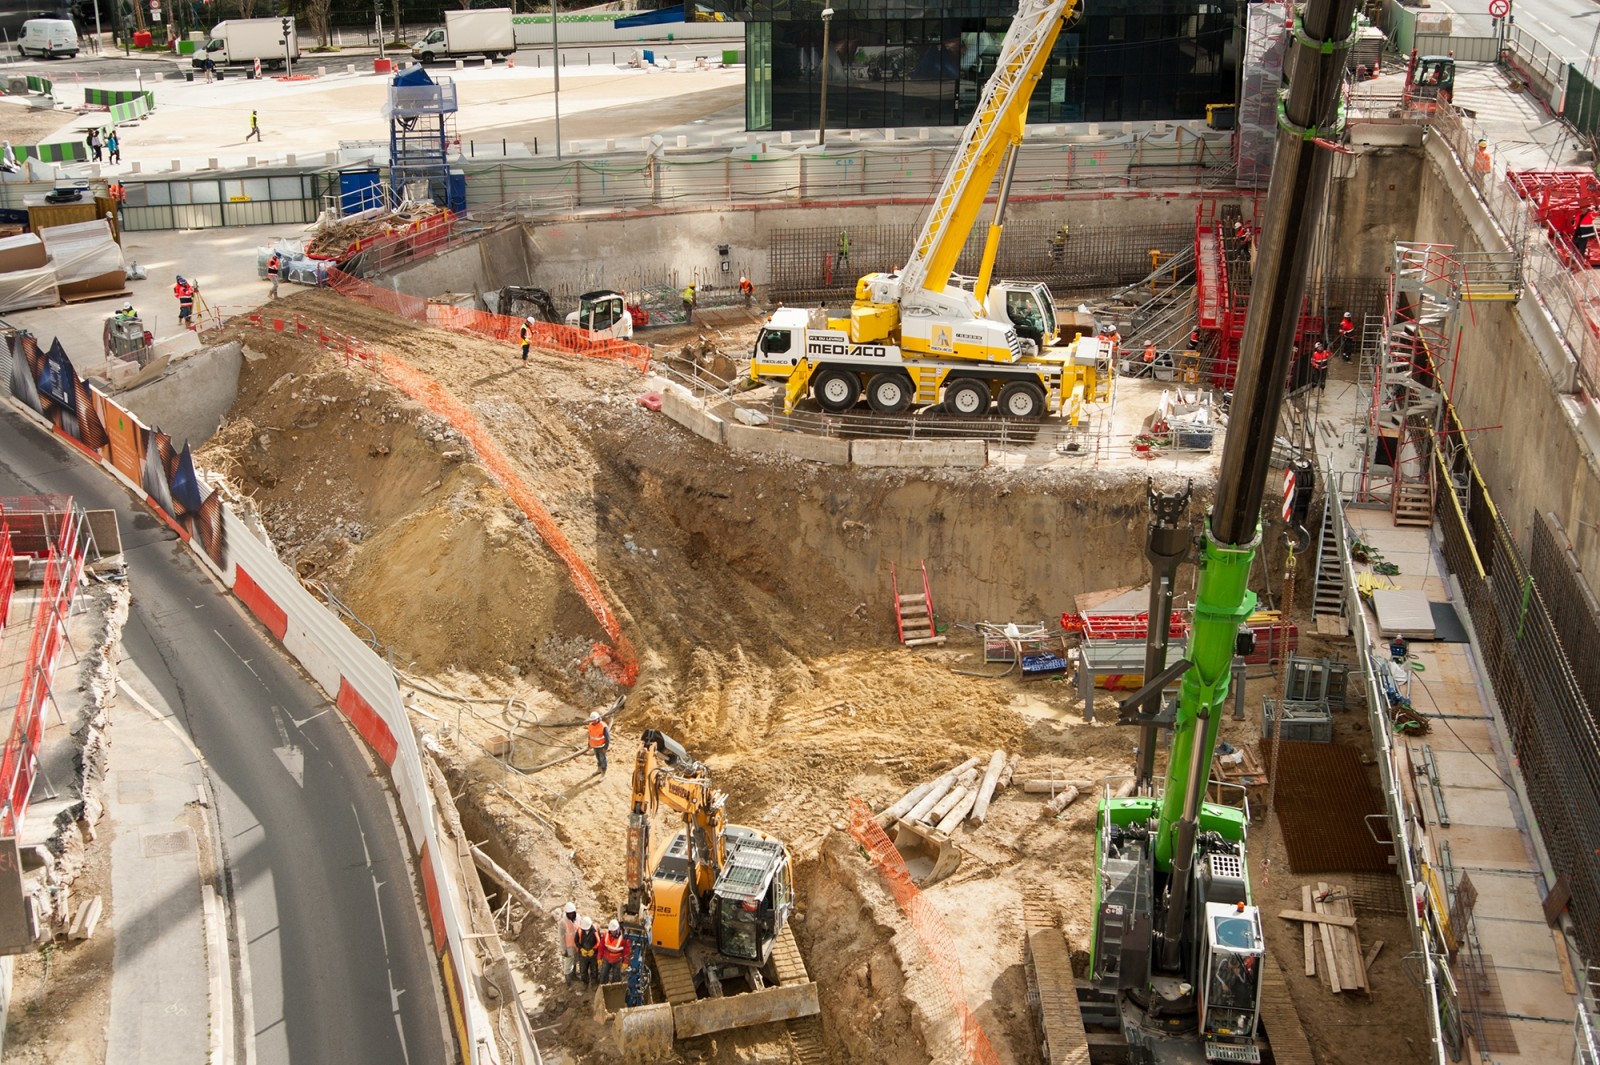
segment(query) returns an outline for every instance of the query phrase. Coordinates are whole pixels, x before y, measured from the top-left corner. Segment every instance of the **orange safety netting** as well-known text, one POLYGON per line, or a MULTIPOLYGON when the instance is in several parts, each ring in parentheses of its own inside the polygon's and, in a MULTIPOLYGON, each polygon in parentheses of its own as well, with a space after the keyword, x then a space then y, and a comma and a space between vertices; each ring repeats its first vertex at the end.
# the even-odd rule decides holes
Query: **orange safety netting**
POLYGON ((943 916, 913 882, 904 860, 866 804, 856 797, 849 800, 849 832, 866 851, 870 863, 878 869, 886 886, 909 921, 941 982, 956 1020, 965 1053, 972 1065, 999 1065, 999 1059, 982 1028, 967 1005, 959 954, 943 916))
POLYGON ((532 523, 545 543, 565 564, 578 593, 613 643, 611 647, 595 642, 588 659, 617 684, 633 685, 639 669, 635 652, 591 570, 579 556, 542 503, 516 471, 489 432, 461 401, 430 375, 399 358, 319 324, 297 318, 291 323, 254 314, 246 319, 258 328, 294 334, 368 362, 393 384, 447 422, 473 444, 480 461, 532 523))
MULTIPOLYGON (((440 304, 380 287, 336 269, 329 269, 327 285, 344 296, 420 323, 506 342, 518 342, 523 320, 516 317, 440 304)), ((648 369, 652 353, 649 347, 629 341, 594 337, 584 330, 569 326, 538 322, 533 324, 533 344, 542 350, 621 362, 643 372, 648 369)))

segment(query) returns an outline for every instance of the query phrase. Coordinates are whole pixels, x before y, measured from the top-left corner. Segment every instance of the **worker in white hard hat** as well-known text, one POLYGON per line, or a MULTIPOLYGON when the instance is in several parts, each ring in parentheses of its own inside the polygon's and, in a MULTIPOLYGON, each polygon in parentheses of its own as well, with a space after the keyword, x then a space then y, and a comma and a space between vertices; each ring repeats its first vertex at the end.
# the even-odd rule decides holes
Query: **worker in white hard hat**
POLYGON ((585 916, 580 918, 578 931, 574 941, 578 957, 579 974, 586 988, 594 986, 599 981, 598 958, 600 935, 591 918, 585 916))
POLYGON ((601 984, 617 982, 622 979, 622 972, 631 949, 631 944, 621 930, 619 921, 613 919, 601 937, 599 948, 599 958, 601 965, 601 973, 600 980, 601 984))
POLYGON ((521 361, 527 362, 537 320, 531 315, 526 317, 520 328, 521 361))
POLYGON ((134 307, 131 302, 125 302, 116 313, 118 318, 130 320, 137 317, 134 307))
POLYGON ((558 925, 561 936, 563 959, 564 979, 569 986, 578 975, 578 961, 576 941, 579 930, 579 913, 575 902, 568 902, 559 918, 558 925))
POLYGON ((590 714, 587 726, 588 744, 595 757, 598 773, 603 777, 607 770, 607 754, 610 742, 610 728, 599 712, 595 711, 590 714))

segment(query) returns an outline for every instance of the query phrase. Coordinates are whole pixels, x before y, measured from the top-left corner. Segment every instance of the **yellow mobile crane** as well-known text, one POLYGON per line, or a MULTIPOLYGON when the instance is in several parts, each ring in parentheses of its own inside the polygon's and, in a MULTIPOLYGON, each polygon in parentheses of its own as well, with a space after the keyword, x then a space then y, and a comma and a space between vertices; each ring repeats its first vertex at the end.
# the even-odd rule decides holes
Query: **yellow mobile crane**
POLYGON ((635 1056, 669 1050, 673 1040, 756 1024, 814 1016, 820 1009, 816 985, 810 981, 788 923, 794 904, 793 870, 785 843, 760 831, 726 823, 724 794, 713 788, 708 767, 689 756, 679 743, 658 730, 645 730, 634 769, 625 872, 628 895, 620 920, 634 947, 629 965, 626 1003, 619 1029, 625 1053, 635 1056), (684 827, 661 848, 652 849, 650 816, 660 805, 681 815, 684 827), (653 991, 645 960, 646 946, 660 985, 656 1005, 646 1004, 653 991))
POLYGON ((899 271, 863 275, 848 318, 834 318, 796 308, 777 310, 757 338, 750 371, 753 379, 785 382, 787 409, 810 392, 826 411, 847 411, 864 395, 874 410, 898 414, 914 404, 939 402, 960 416, 983 416, 997 400, 1002 416, 1033 419, 1050 412, 1066 415, 1076 424, 1084 401, 1094 396, 1101 352, 1098 340, 1089 336, 1064 343, 1051 296, 1044 283, 994 282, 992 276, 1029 100, 1063 26, 1077 18, 1080 0, 1022 0, 985 89, 925 220, 910 259, 899 271), (977 277, 956 275, 954 268, 996 176, 1002 178, 977 277))

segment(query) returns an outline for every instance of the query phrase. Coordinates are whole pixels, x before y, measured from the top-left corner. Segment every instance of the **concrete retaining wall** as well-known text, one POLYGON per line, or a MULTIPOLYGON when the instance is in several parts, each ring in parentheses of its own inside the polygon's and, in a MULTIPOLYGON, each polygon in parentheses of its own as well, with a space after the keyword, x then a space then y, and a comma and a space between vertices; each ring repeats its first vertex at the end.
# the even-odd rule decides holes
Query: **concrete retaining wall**
POLYGON ((176 442, 186 441, 197 448, 214 434, 235 398, 242 359, 241 343, 236 341, 205 350, 170 364, 162 376, 118 395, 118 401, 146 424, 164 431, 176 442))
POLYGON ((726 424, 723 419, 708 411, 682 386, 670 383, 661 389, 663 401, 661 412, 699 437, 719 445, 723 443, 726 424))
POLYGON ((401 293, 426 298, 432 298, 447 293, 496 291, 507 285, 527 285, 533 268, 527 234, 519 227, 513 227, 399 268, 377 283, 401 293))
POLYGON ((853 464, 865 467, 914 467, 981 468, 987 465, 987 442, 982 440, 856 440, 851 444, 851 460, 853 464))
POLYGON ((749 426, 730 421, 724 423, 724 441, 730 449, 737 451, 785 457, 836 465, 847 465, 851 462, 852 442, 842 439, 781 432, 773 429, 749 426))

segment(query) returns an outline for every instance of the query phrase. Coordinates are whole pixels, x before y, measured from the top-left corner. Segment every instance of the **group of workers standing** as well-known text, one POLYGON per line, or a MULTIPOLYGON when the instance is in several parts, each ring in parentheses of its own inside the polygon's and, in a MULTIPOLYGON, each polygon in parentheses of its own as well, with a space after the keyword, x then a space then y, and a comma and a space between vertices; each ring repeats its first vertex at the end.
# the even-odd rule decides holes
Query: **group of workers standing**
MULTIPOLYGON (((1137 361, 1130 352, 1127 358, 1121 357, 1122 339, 1119 328, 1112 322, 1100 326, 1099 341, 1109 350, 1113 363, 1121 367, 1121 373, 1133 376, 1155 376, 1163 355, 1153 339, 1145 339, 1137 361)), ((1332 353, 1325 341, 1317 340, 1309 357, 1309 385, 1325 391, 1332 353)), ((1351 362, 1357 345, 1353 312, 1344 311, 1335 328, 1334 342, 1343 361, 1351 362)), ((1203 346, 1203 335, 1198 327, 1190 332, 1182 351, 1197 358, 1203 346)), ((1596 220, 1591 218, 1591 227, 1596 220)))
POLYGON ((580 915, 576 903, 568 902, 559 921, 565 970, 564 977, 568 986, 579 980, 587 988, 621 981, 633 946, 614 918, 604 930, 598 928, 592 918, 580 915))

